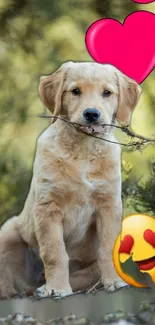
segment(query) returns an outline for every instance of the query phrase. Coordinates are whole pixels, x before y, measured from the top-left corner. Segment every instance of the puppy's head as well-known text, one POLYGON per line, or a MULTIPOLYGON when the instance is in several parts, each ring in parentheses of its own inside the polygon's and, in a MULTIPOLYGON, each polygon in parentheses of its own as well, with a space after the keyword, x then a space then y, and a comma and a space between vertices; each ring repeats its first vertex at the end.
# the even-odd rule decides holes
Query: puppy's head
POLYGON ((59 115, 74 123, 78 123, 84 125, 90 134, 92 132, 100 133, 102 131, 104 134, 104 128, 100 128, 102 124, 109 124, 113 122, 115 116, 116 120, 124 124, 129 124, 132 112, 138 102, 141 91, 140 86, 133 80, 127 77, 114 67, 110 65, 104 65, 92 62, 66 62, 56 71, 52 75, 40 77, 39 92, 42 100, 45 105, 55 116, 59 115))

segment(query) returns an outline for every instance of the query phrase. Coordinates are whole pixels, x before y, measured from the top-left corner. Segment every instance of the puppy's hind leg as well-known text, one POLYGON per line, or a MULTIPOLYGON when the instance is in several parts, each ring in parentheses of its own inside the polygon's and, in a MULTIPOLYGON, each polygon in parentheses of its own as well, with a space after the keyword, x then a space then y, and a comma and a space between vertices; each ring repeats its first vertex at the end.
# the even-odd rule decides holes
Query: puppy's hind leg
POLYGON ((70 277, 70 282, 73 292, 75 292, 80 291, 85 292, 89 290, 94 286, 97 284, 100 279, 100 273, 99 268, 97 262, 95 262, 93 263, 87 267, 79 270, 72 273, 70 277))
POLYGON ((26 282, 25 269, 25 252, 26 246, 21 237, 18 230, 17 221, 18 217, 13 217, 6 222, 2 227, 0 231, 0 298, 7 298, 13 296, 22 292, 29 289, 32 289, 30 285, 29 287, 26 282))

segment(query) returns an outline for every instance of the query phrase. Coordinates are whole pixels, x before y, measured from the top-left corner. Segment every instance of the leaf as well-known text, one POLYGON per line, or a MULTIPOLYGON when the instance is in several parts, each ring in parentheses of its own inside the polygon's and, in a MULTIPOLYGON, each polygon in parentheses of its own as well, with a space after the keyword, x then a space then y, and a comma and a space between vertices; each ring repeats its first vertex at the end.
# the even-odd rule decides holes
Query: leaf
POLYGON ((139 282, 139 283, 155 290, 155 284, 152 280, 151 276, 147 273, 144 273, 140 272, 138 265, 132 260, 132 256, 130 256, 130 258, 123 263, 120 262, 120 265, 123 272, 127 274, 131 277, 137 282, 139 282))

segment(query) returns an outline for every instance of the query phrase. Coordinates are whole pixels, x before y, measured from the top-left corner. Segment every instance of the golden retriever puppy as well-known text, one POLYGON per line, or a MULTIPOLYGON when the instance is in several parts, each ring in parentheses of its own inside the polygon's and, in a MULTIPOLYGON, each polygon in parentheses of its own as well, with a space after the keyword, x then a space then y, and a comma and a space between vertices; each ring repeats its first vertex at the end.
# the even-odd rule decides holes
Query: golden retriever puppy
POLYGON ((62 296, 69 295, 74 291, 90 289, 100 278, 105 289, 112 292, 123 285, 115 270, 112 260, 112 249, 116 238, 121 229, 122 210, 121 189, 121 147, 108 141, 116 141, 112 127, 104 127, 103 124, 121 122, 129 125, 132 112, 138 101, 141 92, 140 87, 135 81, 130 79, 112 66, 99 64, 92 62, 66 62, 56 71, 50 75, 41 77, 39 87, 39 93, 44 104, 56 116, 62 117, 69 122, 57 119, 46 129, 38 139, 33 171, 33 176, 29 193, 22 212, 18 217, 13 217, 2 226, 0 233, 0 297, 7 297, 22 291, 28 292, 36 290, 41 297, 53 294, 62 296), (103 141, 90 136, 91 134, 102 137, 107 141, 103 141), (41 271, 44 270, 45 278, 41 279, 41 271), (84 126, 73 125, 68 122, 78 123, 84 126))

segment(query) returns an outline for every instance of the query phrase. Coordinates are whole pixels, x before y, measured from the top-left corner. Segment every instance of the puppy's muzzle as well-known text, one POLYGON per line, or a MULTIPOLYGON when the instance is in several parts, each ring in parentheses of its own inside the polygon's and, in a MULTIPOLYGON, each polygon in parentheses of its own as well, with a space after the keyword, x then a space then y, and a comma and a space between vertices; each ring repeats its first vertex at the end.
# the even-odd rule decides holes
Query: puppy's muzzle
POLYGON ((88 123, 95 123, 99 121, 101 113, 100 115, 100 112, 95 108, 89 108, 87 109, 83 112, 83 114, 84 120, 88 123))

